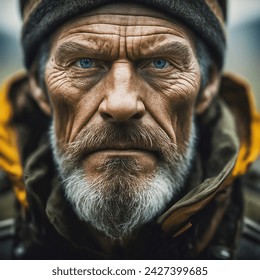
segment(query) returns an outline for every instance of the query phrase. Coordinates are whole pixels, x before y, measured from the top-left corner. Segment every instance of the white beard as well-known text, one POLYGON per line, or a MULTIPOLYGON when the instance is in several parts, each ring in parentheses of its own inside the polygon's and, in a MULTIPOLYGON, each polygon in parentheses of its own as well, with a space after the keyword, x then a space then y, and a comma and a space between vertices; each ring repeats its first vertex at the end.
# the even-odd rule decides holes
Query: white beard
POLYGON ((123 238, 132 233, 133 230, 150 221, 162 213, 170 202, 176 199, 184 187, 185 180, 190 169, 191 163, 194 156, 195 142, 195 124, 192 125, 189 141, 186 145, 186 151, 184 155, 176 155, 175 160, 171 163, 163 163, 159 165, 155 173, 142 179, 138 176, 134 176, 135 173, 127 172, 130 170, 139 171, 138 162, 125 159, 110 163, 104 168, 104 172, 96 180, 89 180, 82 167, 73 164, 66 154, 62 154, 58 151, 55 136, 53 123, 50 130, 50 137, 54 158, 60 175, 63 181, 63 185, 66 197, 72 206, 79 219, 90 224, 95 228, 112 238, 123 238))

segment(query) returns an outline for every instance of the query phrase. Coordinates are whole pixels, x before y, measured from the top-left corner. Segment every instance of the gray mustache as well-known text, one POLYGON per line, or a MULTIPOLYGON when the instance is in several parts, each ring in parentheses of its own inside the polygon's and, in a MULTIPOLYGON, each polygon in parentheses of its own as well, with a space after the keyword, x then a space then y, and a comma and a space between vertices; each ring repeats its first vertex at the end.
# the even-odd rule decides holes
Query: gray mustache
POLYGON ((103 125, 94 125, 84 128, 76 137, 74 141, 63 146, 63 150, 69 160, 74 162, 78 162, 87 155, 96 151, 107 149, 139 149, 153 152, 162 160, 169 162, 176 161, 177 145, 171 141, 169 137, 160 127, 156 127, 149 125, 125 124, 119 124, 110 122, 103 125))

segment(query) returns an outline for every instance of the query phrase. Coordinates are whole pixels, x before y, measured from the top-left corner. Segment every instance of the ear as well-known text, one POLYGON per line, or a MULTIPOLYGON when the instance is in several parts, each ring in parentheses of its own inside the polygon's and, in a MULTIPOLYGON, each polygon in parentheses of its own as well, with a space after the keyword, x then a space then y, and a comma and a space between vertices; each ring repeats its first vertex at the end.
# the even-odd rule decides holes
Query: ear
POLYGON ((219 71, 215 65, 213 65, 210 70, 208 83, 207 84, 202 90, 199 95, 195 106, 195 113, 198 115, 202 114, 209 106, 211 102, 216 95, 219 89, 220 79, 219 71))
POLYGON ((51 106, 48 98, 47 93, 45 93, 43 88, 41 86, 40 88, 39 82, 36 76, 36 72, 34 69, 34 67, 33 66, 31 70, 29 73, 29 84, 32 97, 34 98, 40 108, 46 115, 50 117, 52 113, 51 106))

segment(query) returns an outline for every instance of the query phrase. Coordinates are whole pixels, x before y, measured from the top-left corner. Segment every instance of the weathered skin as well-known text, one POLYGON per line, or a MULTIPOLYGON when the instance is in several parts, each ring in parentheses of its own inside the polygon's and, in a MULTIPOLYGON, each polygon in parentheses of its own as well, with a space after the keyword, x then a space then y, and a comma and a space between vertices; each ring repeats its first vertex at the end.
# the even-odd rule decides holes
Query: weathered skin
MULTIPOLYGON (((188 29, 164 15, 148 8, 129 4, 119 6, 115 4, 100 8, 90 13, 81 16, 63 25, 54 35, 52 41, 51 53, 46 68, 45 79, 51 102, 51 110, 38 87, 38 102, 43 109, 52 113, 54 118, 56 134, 61 150, 64 144, 74 141, 79 132, 87 126, 96 125, 103 125, 108 122, 116 122, 120 123, 135 122, 152 125, 155 129, 159 127, 164 130, 173 143, 177 144, 177 151, 182 154, 186 149, 184 143, 188 142, 193 115, 201 112, 206 108, 212 97, 211 88, 207 86, 198 102, 197 98, 200 87, 200 71, 196 56, 193 36, 188 29), (80 61, 83 57, 92 59, 92 68, 85 69, 81 67, 80 61), (166 65, 161 69, 155 67, 154 61, 159 59, 166 60, 166 65)), ((158 160, 154 152, 141 150, 136 147, 124 147, 123 143, 115 143, 115 148, 92 153, 84 159, 84 165, 89 175, 96 177, 97 168, 103 160, 112 156, 126 156, 135 158, 144 167, 140 176, 153 173, 156 168, 158 160)))

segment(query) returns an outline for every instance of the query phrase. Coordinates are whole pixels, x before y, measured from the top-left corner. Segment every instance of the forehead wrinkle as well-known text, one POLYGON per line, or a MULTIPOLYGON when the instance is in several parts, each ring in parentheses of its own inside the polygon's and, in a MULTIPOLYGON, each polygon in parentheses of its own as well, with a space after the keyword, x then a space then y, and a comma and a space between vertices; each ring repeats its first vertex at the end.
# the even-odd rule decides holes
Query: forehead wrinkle
MULTIPOLYGON (((151 16, 143 14, 144 15, 139 15, 123 14, 119 13, 111 14, 103 13, 101 14, 92 14, 94 15, 85 14, 79 17, 74 18, 73 22, 74 26, 75 24, 79 25, 83 24, 92 25, 108 24, 124 26, 143 26, 144 22, 148 25, 154 26, 157 27, 166 27, 170 28, 174 25, 181 26, 183 25, 169 17, 151 16)), ((70 23, 69 21, 68 24, 70 23)))
POLYGON ((99 30, 105 29, 110 30, 106 27, 111 25, 111 32, 118 33, 121 27, 123 26, 134 29, 137 27, 147 27, 146 30, 149 26, 152 28, 164 28, 164 31, 169 32, 172 30, 176 35, 183 36, 183 31, 190 32, 187 28, 177 21, 167 17, 166 19, 164 15, 160 16, 161 14, 155 16, 153 15, 136 15, 127 14, 123 15, 120 13, 120 9, 116 9, 112 14, 104 13, 98 14, 93 12, 93 15, 88 14, 88 13, 69 21, 60 27, 59 31, 65 31, 68 35, 69 33, 82 32, 89 31, 94 33, 93 30, 95 30, 95 33, 99 33, 99 30))
POLYGON ((157 25, 141 24, 143 25, 129 24, 123 25, 119 23, 118 24, 108 23, 106 24, 99 23, 95 24, 90 24, 92 25, 87 24, 83 26, 74 27, 67 31, 63 35, 61 31, 59 39, 66 39, 66 37, 73 36, 76 34, 88 34, 95 35, 109 36, 111 35, 120 36, 125 33, 127 36, 143 36, 161 34, 167 34, 182 38, 183 39, 187 39, 190 32, 185 32, 179 28, 170 27, 166 27, 161 25, 157 25), (125 28, 125 32, 122 32, 122 28, 125 28))

